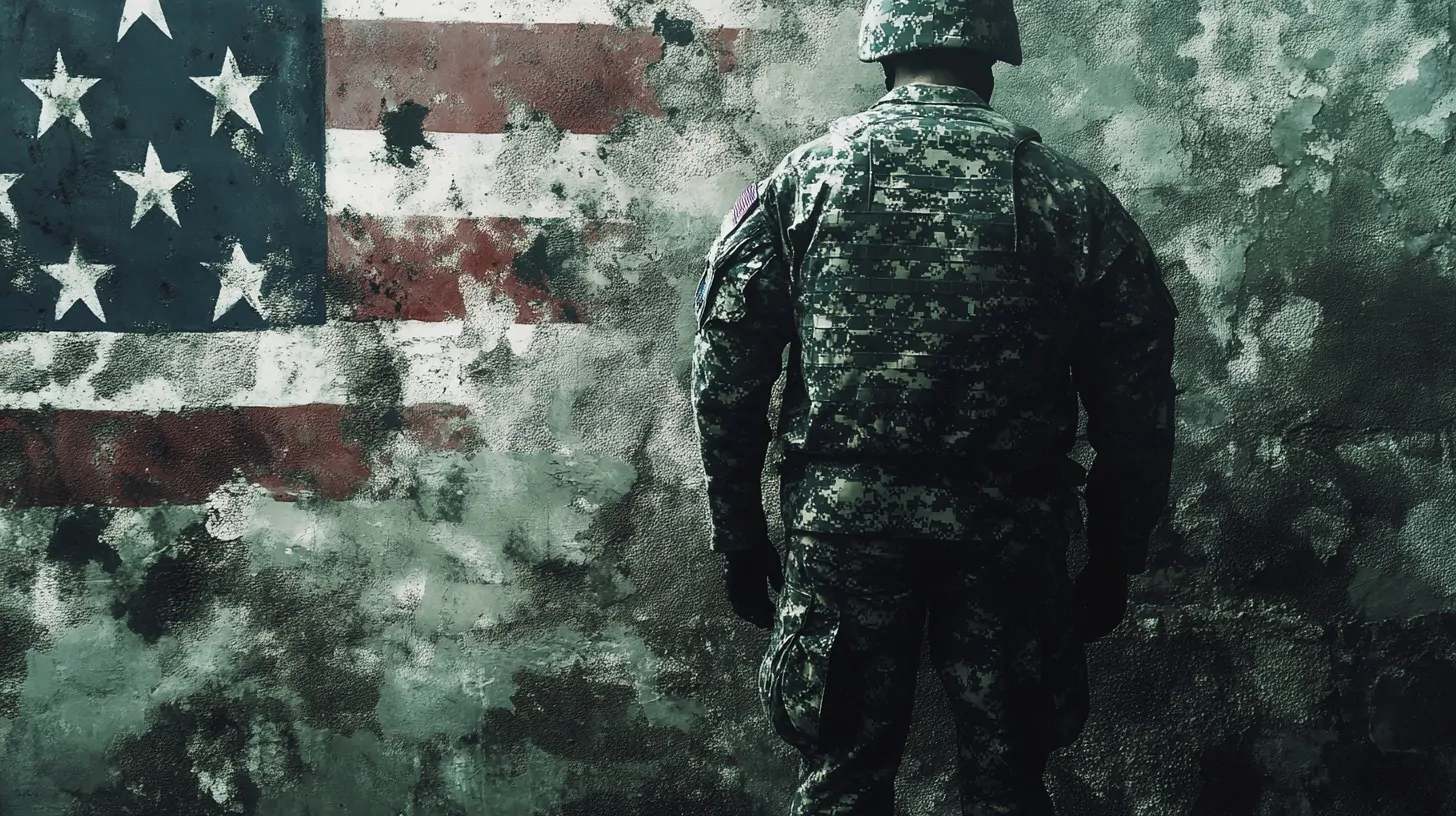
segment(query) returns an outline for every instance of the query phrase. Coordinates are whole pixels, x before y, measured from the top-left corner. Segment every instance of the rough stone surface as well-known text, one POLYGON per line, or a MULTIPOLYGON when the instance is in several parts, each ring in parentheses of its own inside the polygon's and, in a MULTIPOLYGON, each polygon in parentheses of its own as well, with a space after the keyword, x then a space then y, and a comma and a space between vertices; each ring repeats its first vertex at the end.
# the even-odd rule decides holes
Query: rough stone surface
MULTIPOLYGON (((481 279, 461 278, 466 329, 452 338, 462 373, 450 391, 469 441, 431 446, 402 431, 401 403, 420 386, 399 355, 359 334, 343 386, 355 405, 344 438, 366 466, 343 499, 234 479, 193 505, 0 508, 0 812, 9 816, 147 814, 769 814, 783 811, 795 766, 760 715, 752 680, 767 636, 729 617, 711 555, 685 384, 699 261, 736 194, 794 145, 882 94, 880 68, 854 60, 860 5, 843 1, 605 3, 598 16, 661 41, 661 55, 641 70, 654 100, 592 119, 619 123, 599 139, 599 174, 548 170, 566 224, 617 218, 635 227, 601 242, 541 229, 517 264, 523 281, 591 316, 544 321, 527 350, 509 350, 481 279), (715 34, 727 16, 748 32, 715 34)), ((1048 774, 1061 812, 1070 816, 1421 816, 1456 813, 1456 377, 1452 36, 1456 6, 1441 0, 1022 0, 1025 65, 999 71, 994 104, 1102 174, 1147 228, 1183 311, 1178 337, 1179 443, 1172 507, 1122 629, 1090 650, 1095 714, 1079 742, 1057 755, 1048 774)), ((145 405, 137 386, 181 363, 73 338, 57 340, 46 368, 0 356, 0 384, 9 405, 37 389, 83 387, 145 405)), ((952 815, 948 718, 927 673, 899 793, 903 814, 952 815)), ((381 179, 431 172, 452 141, 430 129, 435 99, 412 99, 382 116, 381 179)), ((499 166, 545 167, 568 140, 554 120, 512 102, 499 166)), ((511 197, 545 185, 521 169, 494 189, 511 197)), ((0 432, 0 476, 17 454, 0 432)), ((483 20, 485 5, 453 2, 483 20)))

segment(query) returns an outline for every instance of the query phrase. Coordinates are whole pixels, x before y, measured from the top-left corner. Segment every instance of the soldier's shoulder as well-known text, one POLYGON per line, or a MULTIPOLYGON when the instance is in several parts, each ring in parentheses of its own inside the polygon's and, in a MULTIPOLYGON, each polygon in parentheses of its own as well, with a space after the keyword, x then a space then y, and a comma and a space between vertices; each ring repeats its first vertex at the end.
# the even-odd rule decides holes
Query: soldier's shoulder
MULTIPOLYGON (((731 322, 744 316, 747 284, 779 257, 762 197, 769 180, 765 178, 746 187, 724 219, 719 236, 709 248, 704 272, 697 291, 696 300, 700 328, 711 312, 731 322), (719 304, 714 312, 713 303, 719 304)), ((775 285, 770 279, 766 285, 775 285)))
POLYGON ((708 255, 710 260, 719 259, 733 246, 742 242, 742 238, 767 229, 763 214, 762 198, 773 176, 772 175, 749 185, 742 191, 730 210, 725 214, 721 222, 718 236, 710 248, 708 255))
POLYGON ((791 200, 805 183, 825 174, 832 173, 851 150, 838 134, 831 132, 798 145, 783 156, 767 175, 745 187, 728 212, 723 216, 718 234, 708 253, 710 265, 722 264, 731 254, 749 244, 761 244, 750 239, 766 235, 771 229, 767 210, 787 199, 791 200))
POLYGON ((1064 191, 1070 194, 1095 197, 1105 193, 1106 186, 1097 174, 1066 153, 1037 139, 1023 144, 1017 154, 1018 169, 1022 177, 1046 187, 1053 191, 1064 191))
POLYGON ((1022 146, 1017 155, 1017 172, 1019 196, 1022 200, 1042 202, 1041 206, 1093 219, 1105 228, 1131 218, 1115 194, 1098 174, 1064 152, 1040 142, 1032 142, 1022 146))
POLYGON ((798 145, 788 152, 770 176, 770 180, 787 174, 804 172, 841 162, 849 161, 862 150, 865 131, 875 120, 874 112, 858 112, 833 120, 822 134, 798 145))
POLYGON ((1042 136, 1036 129, 1016 121, 999 111, 989 106, 980 110, 975 118, 990 124, 1009 136, 1021 146, 1034 143, 1041 143, 1042 136))

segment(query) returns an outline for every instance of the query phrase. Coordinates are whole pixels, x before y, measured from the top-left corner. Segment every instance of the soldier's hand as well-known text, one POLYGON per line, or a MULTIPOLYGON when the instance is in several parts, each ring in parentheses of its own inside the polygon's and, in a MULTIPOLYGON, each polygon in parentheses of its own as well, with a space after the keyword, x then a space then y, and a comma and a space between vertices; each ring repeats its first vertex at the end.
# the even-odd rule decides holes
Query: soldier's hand
POLYGON ((776 591, 781 590, 784 578, 782 565, 777 552, 772 545, 766 544, 756 549, 725 553, 725 569, 724 574, 728 600, 735 615, 761 628, 771 628, 775 609, 767 591, 770 586, 776 591))
POLYGON ((1094 560, 1089 562, 1078 575, 1075 582, 1076 599, 1081 615, 1080 632, 1083 643, 1088 643, 1098 640, 1115 629, 1125 616, 1128 602, 1128 579, 1120 563, 1094 560))

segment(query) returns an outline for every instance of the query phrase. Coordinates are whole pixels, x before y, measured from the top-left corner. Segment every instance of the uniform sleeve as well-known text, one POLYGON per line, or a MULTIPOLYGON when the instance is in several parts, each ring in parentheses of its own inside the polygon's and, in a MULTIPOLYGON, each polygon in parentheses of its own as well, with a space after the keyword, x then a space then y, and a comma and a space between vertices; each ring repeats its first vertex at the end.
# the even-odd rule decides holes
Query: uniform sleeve
POLYGON ((1095 453, 1086 488, 1089 557, 1120 562, 1128 575, 1145 572, 1149 539, 1167 504, 1172 466, 1174 384, 1172 378, 1174 326, 1177 311, 1153 252, 1139 228, 1111 193, 1103 188, 1102 227, 1087 285, 1078 304, 1078 337, 1072 362, 1074 380, 1088 417, 1088 439, 1095 453))
POLYGON ((728 229, 709 254, 706 271, 698 289, 698 325, 692 357, 692 396, 712 523, 712 550, 722 552, 756 548, 768 544, 767 522, 762 502, 761 479, 771 434, 768 418, 772 388, 780 372, 783 350, 793 337, 793 311, 787 271, 766 208, 756 202, 733 228, 728 229))

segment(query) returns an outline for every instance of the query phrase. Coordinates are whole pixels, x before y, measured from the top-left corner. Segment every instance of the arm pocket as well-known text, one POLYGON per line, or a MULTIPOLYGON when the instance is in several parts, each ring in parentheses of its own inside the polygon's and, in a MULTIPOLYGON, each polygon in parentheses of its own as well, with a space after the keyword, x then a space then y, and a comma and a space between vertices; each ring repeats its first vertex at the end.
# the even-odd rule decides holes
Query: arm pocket
POLYGON ((710 321, 733 323, 741 321, 746 315, 746 288, 752 272, 738 265, 724 263, 707 269, 698 289, 698 328, 703 328, 710 321))

